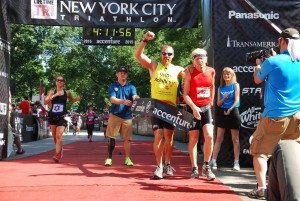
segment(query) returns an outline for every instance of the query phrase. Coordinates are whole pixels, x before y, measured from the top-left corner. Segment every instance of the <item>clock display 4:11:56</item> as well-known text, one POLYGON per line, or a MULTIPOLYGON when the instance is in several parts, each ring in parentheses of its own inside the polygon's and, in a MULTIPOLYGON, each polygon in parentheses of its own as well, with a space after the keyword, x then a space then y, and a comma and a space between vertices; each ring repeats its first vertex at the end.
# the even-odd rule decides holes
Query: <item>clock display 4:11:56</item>
POLYGON ((115 37, 113 36, 126 37, 131 37, 132 35, 132 28, 93 28, 93 34, 96 36, 111 36, 115 37))

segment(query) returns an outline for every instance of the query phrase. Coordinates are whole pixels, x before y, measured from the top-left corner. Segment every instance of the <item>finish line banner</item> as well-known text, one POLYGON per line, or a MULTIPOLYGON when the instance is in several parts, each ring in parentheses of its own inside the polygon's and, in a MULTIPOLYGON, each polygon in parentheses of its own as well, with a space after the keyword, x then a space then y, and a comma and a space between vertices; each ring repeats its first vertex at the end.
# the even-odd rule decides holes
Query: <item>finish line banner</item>
POLYGON ((198 24, 198 20, 199 0, 159 0, 155 1, 135 0, 130 1, 126 0, 84 0, 80 1, 64 0, 12 0, 8 2, 8 16, 10 23, 23 24, 61 26, 101 26, 112 27, 159 28, 197 28, 198 24))
POLYGON ((132 112, 135 114, 141 114, 149 116, 153 116, 173 125, 177 128, 183 130, 189 130, 192 126, 193 121, 194 117, 192 114, 182 109, 170 105, 154 99, 148 98, 139 98, 141 99, 136 99, 133 103, 131 107, 132 112))

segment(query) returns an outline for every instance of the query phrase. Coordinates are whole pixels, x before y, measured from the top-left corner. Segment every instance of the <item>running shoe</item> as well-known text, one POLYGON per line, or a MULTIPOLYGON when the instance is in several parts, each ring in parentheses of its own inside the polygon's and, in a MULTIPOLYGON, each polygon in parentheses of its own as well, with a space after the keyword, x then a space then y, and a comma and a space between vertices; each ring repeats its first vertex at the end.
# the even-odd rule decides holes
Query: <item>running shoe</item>
POLYGON ((199 176, 198 167, 193 167, 192 169, 191 178, 199 178, 199 176))
POLYGON ((163 169, 163 173, 166 175, 173 176, 173 169, 175 172, 175 169, 170 165, 172 164, 165 164, 163 169))
POLYGON ((240 166, 238 162, 234 162, 233 170, 236 171, 240 171, 240 166))
POLYGON ((266 189, 255 189, 253 190, 248 193, 248 197, 258 199, 266 199, 266 189))
POLYGON ((153 179, 157 180, 162 179, 163 179, 163 168, 162 168, 159 166, 158 166, 155 171, 153 177, 153 179))
POLYGON ((60 159, 61 159, 61 155, 59 154, 55 154, 52 158, 54 162, 59 163, 60 159))
POLYGON ((58 154, 55 154, 52 158, 57 164, 61 159, 63 157, 63 153, 64 149, 62 147, 61 150, 58 154))
POLYGON ((128 157, 126 157, 125 160, 124 164, 128 166, 133 166, 134 165, 130 158, 128 157))
POLYGON ((217 163, 212 161, 212 159, 209 163, 210 166, 213 170, 217 170, 217 163))
POLYGON ((107 158, 105 161, 105 166, 111 166, 112 164, 112 159, 111 158, 107 158))
POLYGON ((202 170, 202 176, 206 176, 207 180, 211 181, 215 179, 216 177, 214 173, 212 171, 209 165, 203 165, 202 170))
POLYGON ((22 147, 20 151, 19 149, 16 153, 16 154, 21 155, 25 153, 25 151, 22 147))

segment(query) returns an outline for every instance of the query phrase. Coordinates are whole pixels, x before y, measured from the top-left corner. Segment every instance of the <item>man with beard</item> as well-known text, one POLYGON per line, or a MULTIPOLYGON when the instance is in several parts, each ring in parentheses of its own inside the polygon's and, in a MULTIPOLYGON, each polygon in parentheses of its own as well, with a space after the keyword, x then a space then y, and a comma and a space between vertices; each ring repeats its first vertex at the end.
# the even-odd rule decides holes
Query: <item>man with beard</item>
MULTIPOLYGON (((178 77, 183 75, 184 70, 181 66, 176 66, 171 63, 174 56, 174 49, 169 45, 163 45, 160 50, 160 55, 161 61, 159 62, 152 60, 144 54, 144 50, 147 43, 154 39, 155 35, 152 31, 148 31, 141 42, 138 46, 134 54, 134 55, 141 65, 148 69, 150 75, 151 91, 151 97, 156 100, 161 101, 174 106, 176 105, 177 92, 178 88, 178 77)), ((173 144, 174 126, 164 121, 154 117, 152 119, 152 127, 154 134, 154 142, 153 147, 157 164, 157 167, 154 173, 153 179, 163 179, 163 172, 167 175, 173 176, 173 169, 170 163, 171 159, 173 144), (165 149, 165 163, 163 168, 163 153, 165 149), (163 144, 163 139, 166 141, 163 144)))

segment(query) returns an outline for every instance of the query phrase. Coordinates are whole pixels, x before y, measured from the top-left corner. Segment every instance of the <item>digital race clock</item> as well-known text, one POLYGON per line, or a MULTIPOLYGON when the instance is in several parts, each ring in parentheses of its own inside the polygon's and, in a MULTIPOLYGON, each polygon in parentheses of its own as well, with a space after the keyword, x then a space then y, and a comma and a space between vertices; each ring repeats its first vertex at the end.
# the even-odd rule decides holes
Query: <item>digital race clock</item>
POLYGON ((83 43, 87 45, 134 45, 135 35, 135 29, 133 28, 120 28, 100 27, 91 27, 93 28, 84 27, 83 30, 83 43))

